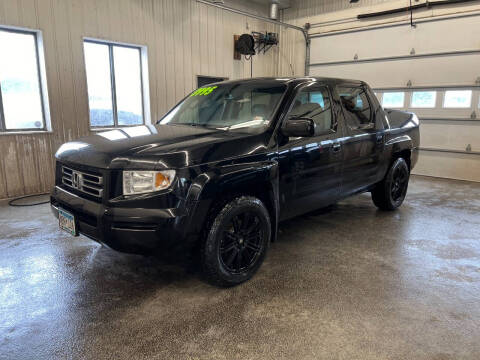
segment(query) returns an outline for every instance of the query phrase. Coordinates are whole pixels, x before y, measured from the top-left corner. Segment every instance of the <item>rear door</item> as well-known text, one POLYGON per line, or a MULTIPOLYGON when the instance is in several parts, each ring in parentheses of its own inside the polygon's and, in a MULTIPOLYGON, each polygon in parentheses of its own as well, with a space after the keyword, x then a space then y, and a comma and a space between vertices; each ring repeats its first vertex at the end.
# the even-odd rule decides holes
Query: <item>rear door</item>
POLYGON ((331 90, 325 85, 314 83, 309 83, 298 90, 290 110, 286 118, 293 117, 311 118, 316 123, 316 135, 312 137, 289 138, 287 142, 279 147, 281 207, 281 218, 292 217, 330 204, 338 200, 340 189, 342 157, 342 147, 338 140, 342 136, 341 128, 337 126, 337 115, 332 105, 331 90))
POLYGON ((369 98, 366 86, 358 84, 357 85, 341 84, 336 87, 337 95, 339 96, 343 114, 346 133, 347 137, 343 140, 344 164, 342 178, 342 196, 346 196, 364 190, 381 179, 382 163, 385 138, 383 128, 383 123, 379 117, 377 120, 378 105, 369 98))

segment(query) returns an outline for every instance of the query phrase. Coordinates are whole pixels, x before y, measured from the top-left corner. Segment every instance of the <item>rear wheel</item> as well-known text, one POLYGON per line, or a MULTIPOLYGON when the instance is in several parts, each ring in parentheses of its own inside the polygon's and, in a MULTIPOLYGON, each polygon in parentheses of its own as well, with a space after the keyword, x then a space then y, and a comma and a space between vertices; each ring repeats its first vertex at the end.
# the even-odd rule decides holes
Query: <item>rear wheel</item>
POLYGON ((377 207, 383 210, 393 210, 399 207, 403 202, 407 192, 409 177, 409 169, 406 162, 403 158, 399 158, 394 161, 385 177, 372 191, 372 200, 377 207))
POLYGON ((263 203, 259 199, 249 196, 243 196, 235 199, 226 204, 216 215, 209 229, 201 250, 203 271, 207 280, 214 285, 225 287, 237 285, 251 278, 262 264, 270 241, 271 229, 269 214, 263 203))

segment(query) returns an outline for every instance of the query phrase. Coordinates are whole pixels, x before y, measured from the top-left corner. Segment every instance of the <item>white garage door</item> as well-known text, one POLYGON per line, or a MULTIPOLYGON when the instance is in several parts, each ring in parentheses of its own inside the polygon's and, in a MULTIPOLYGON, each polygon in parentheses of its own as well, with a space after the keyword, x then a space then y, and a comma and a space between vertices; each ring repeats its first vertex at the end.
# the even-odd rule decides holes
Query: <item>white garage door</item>
POLYGON ((406 24, 311 36, 310 75, 358 79, 364 80, 370 84, 385 107, 396 108, 416 112, 421 121, 421 148, 418 166, 413 172, 418 174, 466 180, 480 181, 480 15, 467 15, 455 18, 431 19, 418 23, 415 29, 406 24))

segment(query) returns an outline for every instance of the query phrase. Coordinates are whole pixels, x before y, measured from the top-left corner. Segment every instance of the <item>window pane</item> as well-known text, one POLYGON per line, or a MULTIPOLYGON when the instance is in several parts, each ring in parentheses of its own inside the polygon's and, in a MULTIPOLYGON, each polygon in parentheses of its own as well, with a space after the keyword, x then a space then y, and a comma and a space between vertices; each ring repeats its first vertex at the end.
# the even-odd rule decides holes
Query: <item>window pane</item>
POLYGON ((266 80, 260 84, 247 82, 242 84, 226 83, 197 89, 174 108, 161 120, 160 124, 184 124, 229 130, 236 130, 254 133, 266 129, 269 125, 275 110, 286 89, 286 85, 273 81, 266 80))
POLYGON ((5 125, 7 129, 40 129, 44 128, 42 104, 37 61, 37 56, 35 38, 34 34, 17 33, 5 31, 0 31, 0 80, 5 120, 5 125))
POLYGON ((113 46, 115 77, 118 120, 118 125, 128 125, 143 124, 142 93, 140 55, 140 49, 113 46))
POLYGON ((444 108, 469 108, 471 105, 472 90, 451 90, 445 92, 444 103, 444 108))
POLYGON ((90 122, 91 126, 114 126, 112 101, 111 82, 111 76, 108 45, 84 42, 85 59, 89 101, 90 115, 90 122))
POLYGON ((434 91, 424 91, 420 92, 413 92, 412 94, 411 107, 418 108, 434 108, 435 106, 436 96, 436 92, 434 91))
POLYGON ((295 100, 294 105, 289 116, 309 118, 315 122, 317 131, 329 130, 332 126, 332 113, 329 94, 325 88, 321 89, 304 88, 297 96, 295 100))
POLYGON ((383 97, 382 106, 388 108, 400 108, 404 106, 404 101, 405 93, 403 92, 384 92, 383 97))
POLYGON ((354 88, 338 87, 337 90, 340 96, 343 107, 345 110, 345 115, 346 121, 349 127, 353 128, 357 128, 361 125, 366 125, 372 123, 372 115, 367 96, 363 88, 354 88))

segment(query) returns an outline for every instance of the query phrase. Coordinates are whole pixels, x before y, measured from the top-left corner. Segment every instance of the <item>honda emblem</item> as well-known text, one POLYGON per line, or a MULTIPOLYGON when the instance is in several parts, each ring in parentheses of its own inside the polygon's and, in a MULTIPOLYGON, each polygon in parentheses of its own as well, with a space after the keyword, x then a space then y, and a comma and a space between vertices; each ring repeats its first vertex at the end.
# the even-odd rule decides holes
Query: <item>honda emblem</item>
POLYGON ((75 188, 80 190, 82 187, 82 174, 75 171, 73 171, 72 174, 72 186, 75 188))

